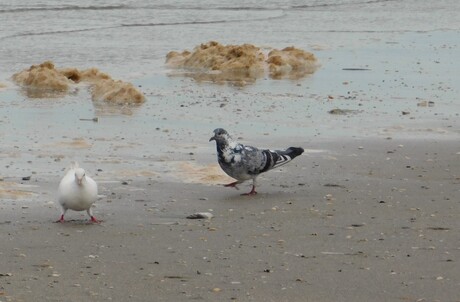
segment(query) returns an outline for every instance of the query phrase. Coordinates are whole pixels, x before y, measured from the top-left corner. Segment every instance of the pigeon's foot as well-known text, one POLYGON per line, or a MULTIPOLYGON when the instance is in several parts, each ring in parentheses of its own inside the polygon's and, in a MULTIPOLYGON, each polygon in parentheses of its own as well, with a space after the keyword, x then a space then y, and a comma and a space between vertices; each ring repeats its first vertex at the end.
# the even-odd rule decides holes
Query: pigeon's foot
POLYGON ((253 186, 251 191, 250 192, 241 194, 243 196, 247 196, 256 195, 257 193, 255 190, 255 186, 253 186))
POLYGON ((64 217, 64 215, 60 215, 62 216, 56 221, 54 222, 57 223, 64 223, 65 222, 64 217))
POLYGON ((93 223, 97 223, 98 224, 102 222, 101 220, 98 220, 93 216, 92 215, 90 221, 93 223))
POLYGON ((240 183, 237 181, 227 184, 225 184, 224 187, 233 187, 238 190, 240 189, 237 187, 237 183, 238 184, 240 183))

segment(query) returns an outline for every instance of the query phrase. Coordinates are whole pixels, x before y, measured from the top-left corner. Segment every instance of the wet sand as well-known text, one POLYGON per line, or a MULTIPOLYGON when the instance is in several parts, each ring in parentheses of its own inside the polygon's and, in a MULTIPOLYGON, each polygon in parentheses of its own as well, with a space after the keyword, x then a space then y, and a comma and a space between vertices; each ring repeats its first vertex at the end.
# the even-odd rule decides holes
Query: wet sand
MULTIPOLYGON (((13 182, 18 196, 0 205, 0 255, 3 260, 0 272, 0 301, 62 301, 63 297, 70 301, 187 301, 191 300, 222 301, 458 301, 460 248, 460 236, 458 231, 460 168, 458 143, 450 140, 365 138, 331 142, 319 140, 309 145, 309 151, 281 169, 265 174, 260 180, 259 194, 253 197, 239 196, 250 187, 242 186, 240 191, 213 184, 167 181, 152 174, 132 173, 106 179, 104 169, 93 176, 99 183, 101 196, 95 209, 95 216, 105 221, 99 225, 87 224, 85 215, 75 212, 68 212, 65 224, 53 223, 59 212, 52 202, 60 174, 47 177, 33 176, 31 180, 5 179, 0 183, 13 182), (209 220, 190 220, 185 217, 196 212, 210 212, 215 216, 209 220)), ((182 161, 199 165, 214 165, 214 157, 191 155, 182 161)))

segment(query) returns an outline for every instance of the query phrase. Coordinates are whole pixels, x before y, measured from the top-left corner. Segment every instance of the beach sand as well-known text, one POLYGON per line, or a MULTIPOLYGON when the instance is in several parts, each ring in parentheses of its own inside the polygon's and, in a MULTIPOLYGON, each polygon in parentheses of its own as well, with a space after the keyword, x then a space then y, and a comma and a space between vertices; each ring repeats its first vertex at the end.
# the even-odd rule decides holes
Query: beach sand
POLYGON ((381 138, 316 143, 310 146, 311 150, 281 169, 263 175, 260 180, 259 194, 253 197, 239 196, 250 187, 242 186, 240 191, 213 184, 174 182, 132 174, 121 175, 112 182, 100 182, 100 198, 95 209, 95 216, 104 221, 100 224, 88 224, 85 214, 69 211, 66 224, 53 223, 58 217, 58 211, 51 201, 59 178, 54 176, 44 181, 9 180, 18 184, 17 191, 32 192, 41 202, 31 203, 19 194, 11 204, 2 203, 1 210, 0 254, 3 259, 0 274, 0 301, 62 301, 63 297, 70 301, 186 301, 190 300, 225 301, 458 301, 460 237, 457 231, 459 215, 458 193, 460 180, 459 150, 457 142, 437 140, 398 140, 381 138), (185 217, 196 212, 210 212, 215 216, 209 220, 190 220, 185 217))

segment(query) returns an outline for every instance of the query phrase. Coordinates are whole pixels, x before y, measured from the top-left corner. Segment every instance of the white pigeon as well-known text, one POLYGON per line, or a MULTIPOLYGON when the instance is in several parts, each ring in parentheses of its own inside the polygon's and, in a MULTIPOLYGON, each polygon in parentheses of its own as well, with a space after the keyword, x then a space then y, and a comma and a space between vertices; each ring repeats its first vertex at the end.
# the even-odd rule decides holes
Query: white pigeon
POLYGON ((279 150, 259 149, 255 147, 243 145, 233 140, 226 130, 220 128, 214 129, 214 135, 209 141, 216 140, 218 163, 225 173, 238 180, 224 186, 229 187, 234 187, 238 189, 237 185, 251 179, 253 180, 252 191, 241 195, 254 195, 258 193, 255 190, 257 176, 262 173, 285 164, 303 153, 305 149, 298 147, 290 147, 285 150, 279 150))
POLYGON ((65 175, 60 182, 58 190, 58 199, 62 209, 60 219, 56 222, 64 222, 64 216, 67 210, 70 209, 76 211, 82 211, 86 210, 92 222, 98 223, 99 222, 93 215, 91 207, 96 201, 98 193, 97 183, 90 177, 86 175, 85 170, 79 167, 78 163, 74 162, 67 171, 65 175))

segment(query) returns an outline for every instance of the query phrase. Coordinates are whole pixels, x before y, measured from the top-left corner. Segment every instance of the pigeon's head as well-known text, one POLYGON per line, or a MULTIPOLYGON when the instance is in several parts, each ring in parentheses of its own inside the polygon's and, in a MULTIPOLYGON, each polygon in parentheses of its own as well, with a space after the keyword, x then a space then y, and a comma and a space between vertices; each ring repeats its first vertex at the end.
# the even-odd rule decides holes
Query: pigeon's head
POLYGON ((82 185, 86 179, 85 178, 85 170, 81 168, 77 168, 75 171, 75 179, 78 185, 82 185))
POLYGON ((221 128, 218 128, 214 130, 214 136, 213 136, 208 140, 210 141, 214 140, 218 143, 216 144, 228 144, 228 141, 232 139, 226 130, 221 128))

